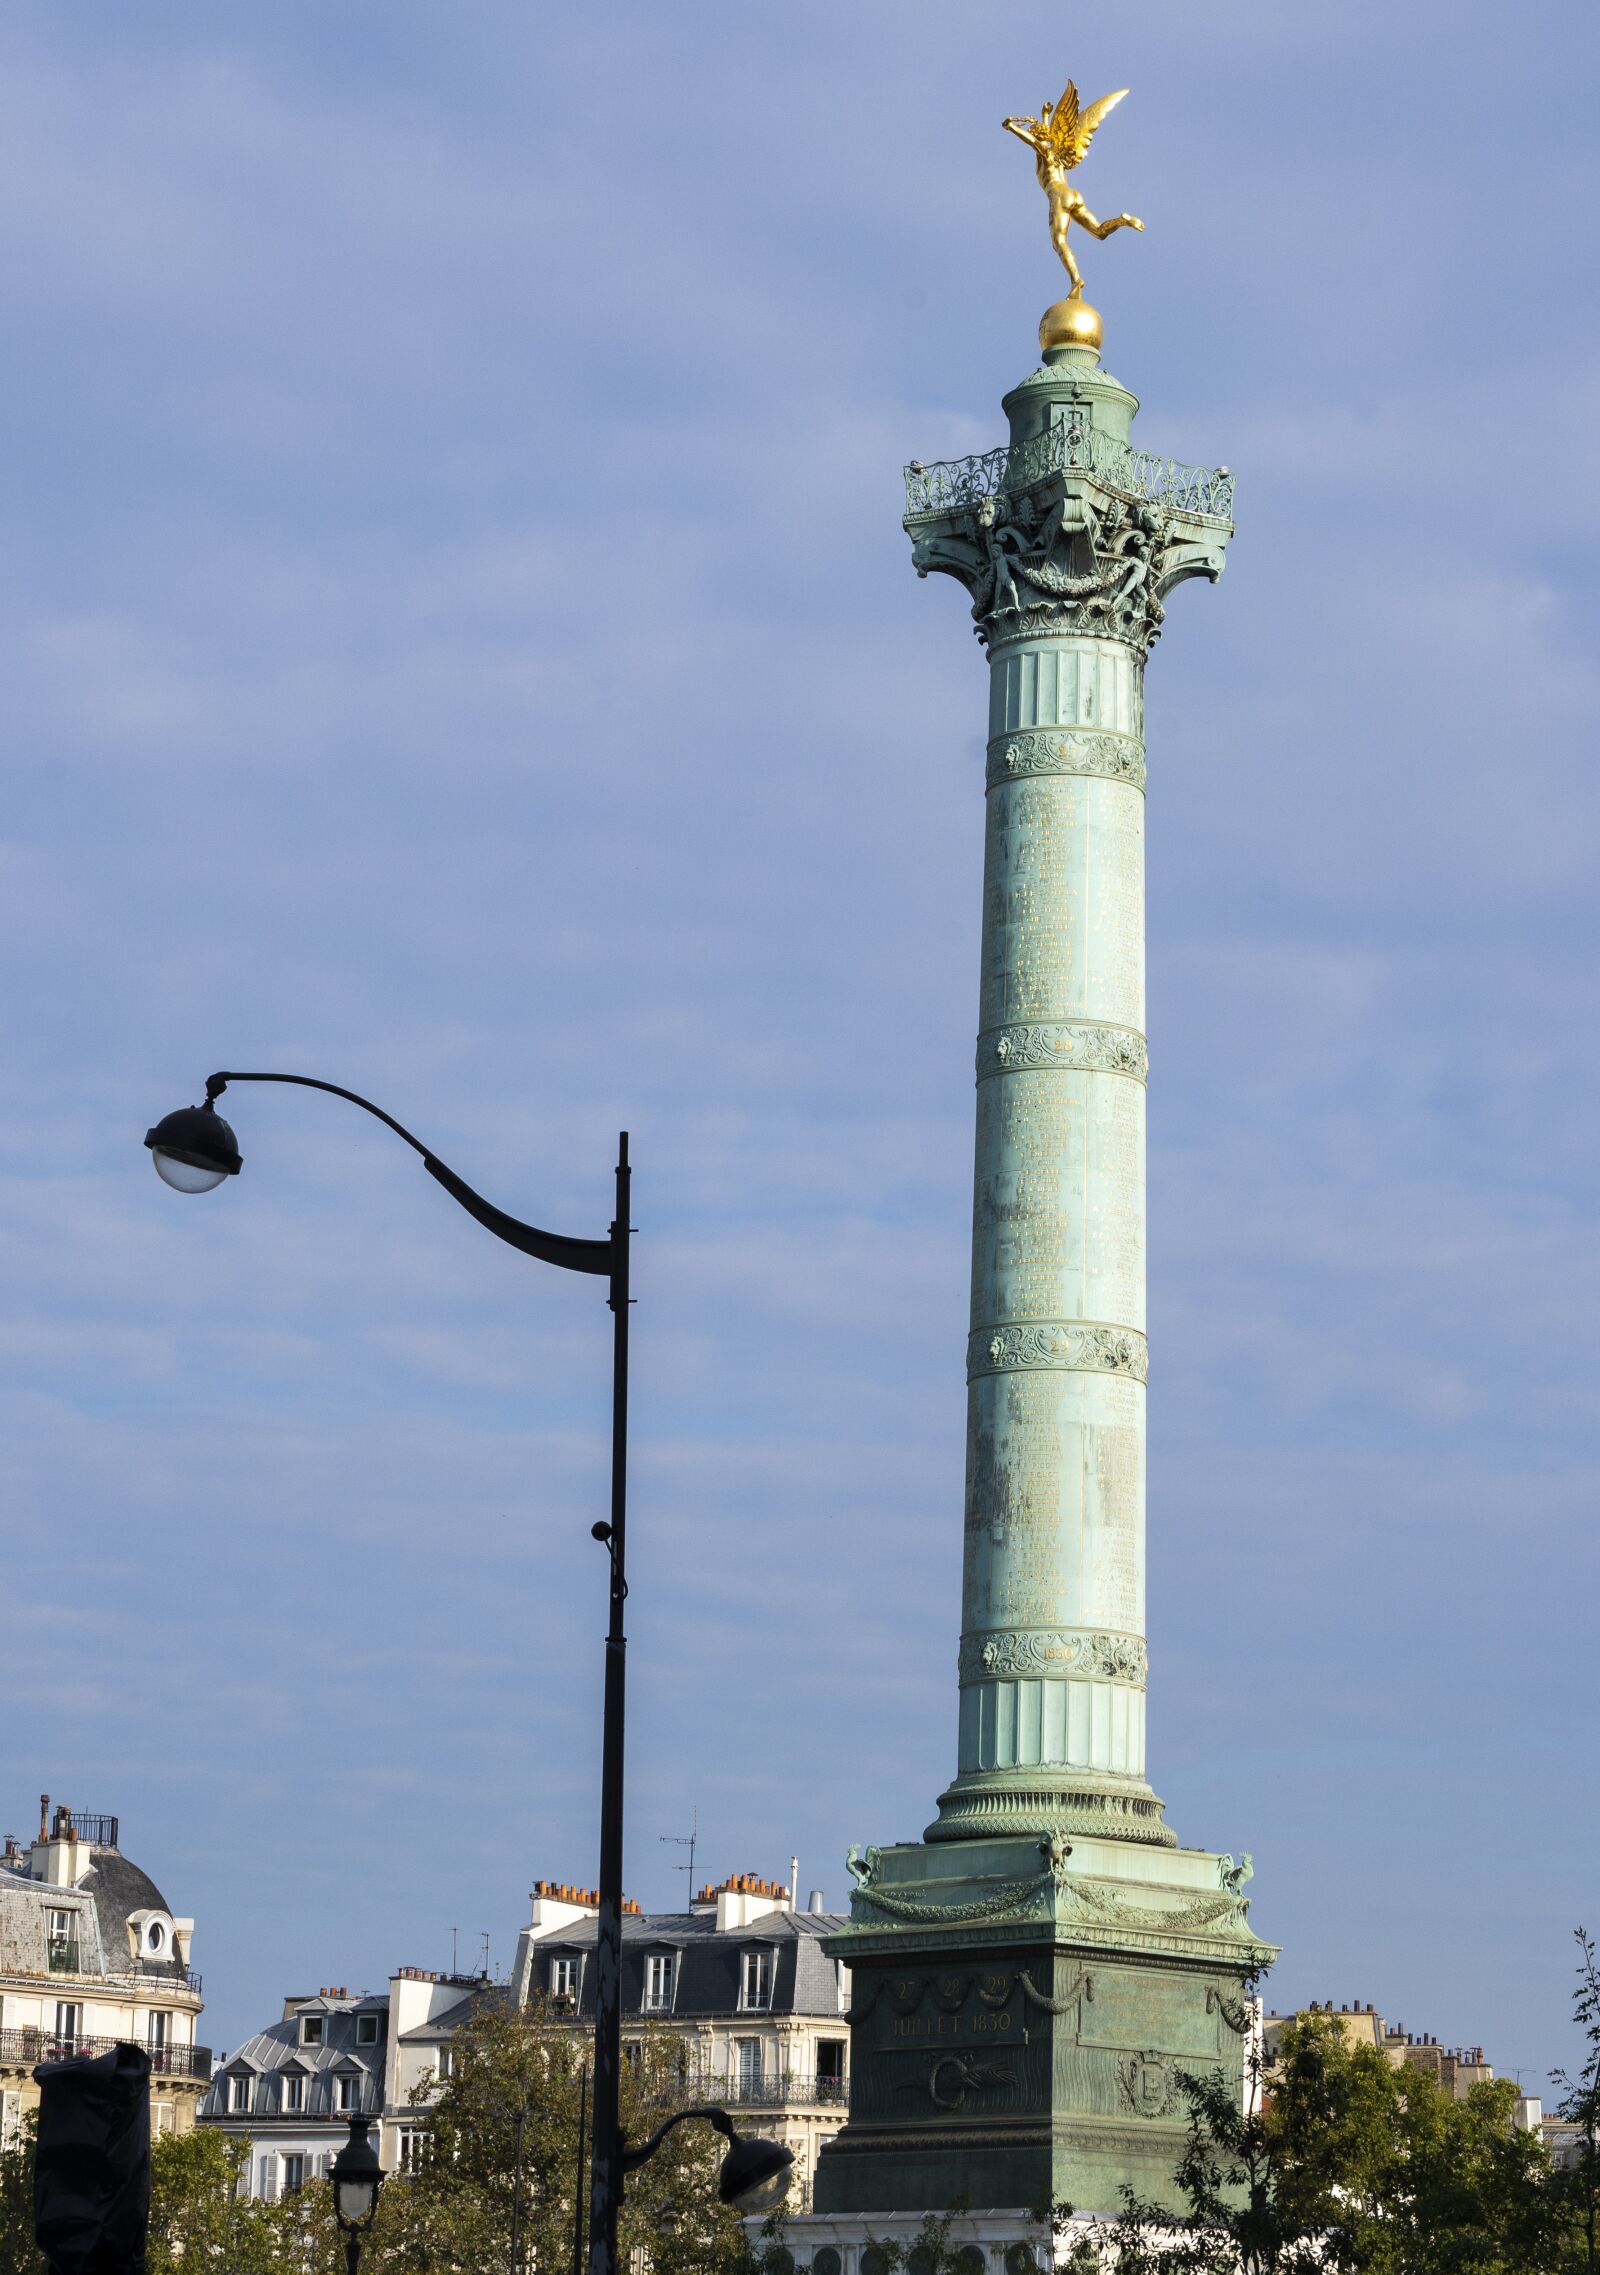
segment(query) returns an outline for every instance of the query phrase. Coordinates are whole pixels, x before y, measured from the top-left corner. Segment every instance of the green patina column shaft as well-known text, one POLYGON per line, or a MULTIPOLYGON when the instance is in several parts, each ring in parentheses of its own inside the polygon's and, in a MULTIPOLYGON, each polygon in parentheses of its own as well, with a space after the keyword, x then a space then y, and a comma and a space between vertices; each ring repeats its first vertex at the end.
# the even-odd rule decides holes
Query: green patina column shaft
POLYGON ((1231 529, 1232 477, 1145 454, 1130 439, 1137 403, 1080 335, 1092 313, 1073 300, 1060 306, 1075 327, 1005 399, 1010 441, 980 458, 907 470, 907 527, 919 573, 951 575, 967 589, 990 680, 968 1390, 968 1439, 957 1771, 923 1840, 853 1851, 851 1920, 827 1945, 852 1971, 849 2122, 818 2156, 815 2244, 879 2213, 1060 2203, 1114 2213, 1126 2188, 1168 2203, 1185 2134, 1182 2070, 1241 2075, 1250 1979, 1275 1954, 1248 1925, 1250 1859, 1179 1846, 1145 1777, 1145 1403, 1144 666, 1176 584, 1220 575, 1231 529))
POLYGON ((958 1772, 929 1839, 1040 1825, 1168 1840, 1145 1776, 1145 1158, 1143 666, 1169 588, 1183 576, 1219 574, 1229 529, 1230 480, 1146 459, 1129 446, 1135 398, 1100 369, 1094 349, 1061 348, 1005 399, 1011 447, 981 460, 908 472, 908 523, 918 570, 952 573, 967 585, 990 665, 987 826, 980 1003, 958 1772))

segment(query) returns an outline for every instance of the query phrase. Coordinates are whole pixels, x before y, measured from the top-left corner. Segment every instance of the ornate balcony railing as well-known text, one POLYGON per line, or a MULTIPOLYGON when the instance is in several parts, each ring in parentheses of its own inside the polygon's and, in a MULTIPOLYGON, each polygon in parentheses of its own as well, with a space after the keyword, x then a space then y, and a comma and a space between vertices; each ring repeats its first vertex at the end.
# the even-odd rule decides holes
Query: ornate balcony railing
POLYGON ((71 1824, 79 1839, 97 1847, 118 1848, 119 1820, 117 1815, 108 1813, 68 1811, 71 1824))
POLYGON ((25 2028, 0 2031, 0 2063, 13 2066, 70 2059, 78 2056, 102 2054, 121 2044, 139 2045, 149 2054, 155 2073, 162 2076, 179 2076, 210 2080, 213 2056, 211 2048, 184 2043, 154 2046, 134 2037, 65 2037, 41 2028, 25 2028))
POLYGON ((926 465, 914 460, 905 471, 907 520, 972 506, 987 497, 1024 488, 1054 472, 1090 472, 1107 490, 1204 519, 1231 520, 1235 479, 1230 470, 1197 467, 1120 444, 1082 416, 1074 416, 1016 447, 1003 447, 961 460, 926 465))
POLYGON ((170 1985, 174 1989, 200 1995, 202 1990, 202 1977, 198 1972, 173 1960, 160 1960, 136 1957, 133 1964, 133 1974, 140 1982, 170 1985))
POLYGON ((790 2105, 812 2106, 844 2103, 848 2097, 848 2079, 830 2076, 822 2077, 790 2072, 753 2078, 725 2077, 702 2078, 699 2087, 710 2100, 736 2106, 773 2108, 790 2105))

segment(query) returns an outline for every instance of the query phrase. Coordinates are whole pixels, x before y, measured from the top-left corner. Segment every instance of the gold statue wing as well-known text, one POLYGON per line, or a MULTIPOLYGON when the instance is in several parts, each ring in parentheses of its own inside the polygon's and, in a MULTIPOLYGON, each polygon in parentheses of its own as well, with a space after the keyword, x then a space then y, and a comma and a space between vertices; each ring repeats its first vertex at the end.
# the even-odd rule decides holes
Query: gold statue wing
POLYGON ((1062 97, 1048 121, 1052 144, 1068 169, 1075 167, 1085 156, 1099 124, 1130 90, 1125 88, 1112 92, 1081 111, 1075 85, 1070 79, 1062 97))

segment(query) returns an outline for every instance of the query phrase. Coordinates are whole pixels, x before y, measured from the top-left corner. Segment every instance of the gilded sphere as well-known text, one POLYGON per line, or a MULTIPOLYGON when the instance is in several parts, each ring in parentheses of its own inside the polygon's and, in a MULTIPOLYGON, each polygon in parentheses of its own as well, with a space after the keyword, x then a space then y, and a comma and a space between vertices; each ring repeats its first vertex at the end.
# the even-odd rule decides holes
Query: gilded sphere
POLYGON ((1044 314, 1038 327, 1041 351, 1072 347, 1099 350, 1103 343, 1103 327, 1100 312, 1080 298, 1070 297, 1054 303, 1044 314))

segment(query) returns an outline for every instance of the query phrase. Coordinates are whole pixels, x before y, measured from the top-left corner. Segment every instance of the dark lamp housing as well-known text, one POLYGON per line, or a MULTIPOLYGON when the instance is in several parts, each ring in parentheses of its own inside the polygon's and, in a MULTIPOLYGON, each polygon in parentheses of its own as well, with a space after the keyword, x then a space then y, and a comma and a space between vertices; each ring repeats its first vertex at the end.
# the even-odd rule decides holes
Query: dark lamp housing
POLYGON ((794 2156, 790 2149, 770 2140, 732 2137, 719 2172, 718 2191, 721 2201, 746 2216, 768 2212, 782 2200, 790 2185, 794 2156))
POLYGON ((157 1173, 172 1189, 189 1194, 212 1190, 243 1166, 232 1128, 209 1103, 172 1111, 148 1131, 144 1142, 151 1151, 157 1173))
POLYGON ((330 2174, 337 2225, 347 2235, 364 2231, 370 2225, 375 2214, 379 2190, 385 2176, 368 2136, 370 2120, 362 2116, 349 2119, 350 2137, 334 2161, 330 2174))

